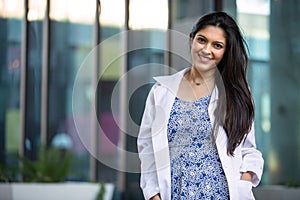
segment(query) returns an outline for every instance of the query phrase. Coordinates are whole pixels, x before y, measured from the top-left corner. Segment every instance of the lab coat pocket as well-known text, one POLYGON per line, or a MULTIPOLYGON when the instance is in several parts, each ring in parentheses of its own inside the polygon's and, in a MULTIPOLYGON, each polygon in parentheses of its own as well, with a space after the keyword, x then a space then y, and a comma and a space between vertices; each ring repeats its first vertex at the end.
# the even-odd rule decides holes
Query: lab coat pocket
POLYGON ((240 180, 239 179, 238 188, 239 196, 239 200, 255 200, 254 196, 252 192, 252 183, 250 181, 240 180))

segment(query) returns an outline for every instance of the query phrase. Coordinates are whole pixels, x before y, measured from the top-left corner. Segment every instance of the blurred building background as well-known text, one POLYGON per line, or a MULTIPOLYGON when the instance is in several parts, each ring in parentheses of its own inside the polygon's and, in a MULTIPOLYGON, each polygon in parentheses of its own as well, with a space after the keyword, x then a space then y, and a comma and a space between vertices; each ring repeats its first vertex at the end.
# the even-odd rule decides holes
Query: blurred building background
MULTIPOLYGON (((58 146, 70 150, 73 154, 72 171, 66 179, 70 181, 99 181, 115 183, 114 199, 142 199, 142 194, 139 188, 139 161, 137 155, 136 138, 147 94, 153 81, 152 76, 170 73, 169 69, 156 66, 166 65, 178 70, 189 66, 188 61, 174 52, 181 51, 189 57, 189 41, 178 41, 166 30, 170 29, 187 36, 196 20, 202 15, 208 12, 218 10, 226 11, 236 19, 242 29, 249 47, 250 65, 248 69, 248 79, 254 96, 256 107, 255 127, 258 148, 262 151, 265 161, 264 175, 261 185, 284 184, 291 182, 300 185, 300 21, 300 1, 295 0, 284 1, 280 0, 143 0, 72 0, 0 0, 0 165, 18 166, 18 161, 11 155, 18 153, 32 160, 36 159, 39 145, 58 146), (139 66, 143 66, 148 70, 140 70, 139 66), (123 78, 128 71, 128 76, 123 78)), ((14 181, 22 181, 17 174, 14 181)))

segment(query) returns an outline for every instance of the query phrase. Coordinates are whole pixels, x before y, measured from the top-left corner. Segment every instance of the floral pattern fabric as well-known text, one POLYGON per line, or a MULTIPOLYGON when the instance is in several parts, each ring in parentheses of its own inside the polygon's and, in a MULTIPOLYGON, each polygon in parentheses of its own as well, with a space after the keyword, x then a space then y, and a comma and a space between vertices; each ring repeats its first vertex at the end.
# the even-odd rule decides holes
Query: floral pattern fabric
POLYGON ((188 200, 204 199, 223 200, 229 199, 228 185, 215 144, 213 143, 211 129, 210 119, 208 113, 208 107, 210 99, 210 94, 193 102, 187 102, 176 97, 174 104, 173 104, 168 125, 168 139, 170 151, 171 177, 172 200, 177 200, 181 199, 188 200))

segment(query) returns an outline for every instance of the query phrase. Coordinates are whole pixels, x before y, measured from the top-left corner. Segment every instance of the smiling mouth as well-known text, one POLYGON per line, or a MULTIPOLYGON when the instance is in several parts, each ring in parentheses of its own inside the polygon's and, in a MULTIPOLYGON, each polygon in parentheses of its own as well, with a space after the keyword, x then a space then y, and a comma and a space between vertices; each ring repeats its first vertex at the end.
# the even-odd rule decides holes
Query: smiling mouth
POLYGON ((210 62, 212 59, 212 58, 200 55, 199 54, 200 61, 206 63, 210 62))

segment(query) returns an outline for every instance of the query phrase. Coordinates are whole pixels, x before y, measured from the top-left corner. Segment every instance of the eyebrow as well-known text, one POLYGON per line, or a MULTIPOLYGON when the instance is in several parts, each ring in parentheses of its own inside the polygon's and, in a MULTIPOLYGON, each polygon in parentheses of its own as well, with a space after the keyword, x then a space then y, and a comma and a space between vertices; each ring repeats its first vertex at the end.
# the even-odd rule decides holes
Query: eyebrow
MULTIPOLYGON (((200 34, 197 34, 196 37, 200 37, 198 36, 203 37, 206 39, 207 39, 204 35, 200 34)), ((216 42, 215 40, 215 42, 225 45, 225 43, 217 40, 216 42)))

